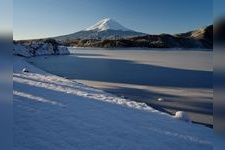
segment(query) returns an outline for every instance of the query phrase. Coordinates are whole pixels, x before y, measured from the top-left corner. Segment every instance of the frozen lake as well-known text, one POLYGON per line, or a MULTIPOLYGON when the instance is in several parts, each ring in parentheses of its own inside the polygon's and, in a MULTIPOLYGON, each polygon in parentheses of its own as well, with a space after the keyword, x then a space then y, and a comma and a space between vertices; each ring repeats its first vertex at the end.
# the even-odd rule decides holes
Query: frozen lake
POLYGON ((200 51, 161 49, 153 49, 149 50, 139 49, 107 49, 85 48, 70 48, 72 55, 58 56, 44 56, 31 58, 27 60, 33 63, 40 68, 50 73, 69 78, 88 85, 101 89, 119 96, 146 103, 151 106, 161 111, 173 114, 179 110, 187 111, 191 117, 196 122, 211 125, 213 124, 213 51, 200 51), (158 101, 159 98, 163 99, 162 101, 158 101))

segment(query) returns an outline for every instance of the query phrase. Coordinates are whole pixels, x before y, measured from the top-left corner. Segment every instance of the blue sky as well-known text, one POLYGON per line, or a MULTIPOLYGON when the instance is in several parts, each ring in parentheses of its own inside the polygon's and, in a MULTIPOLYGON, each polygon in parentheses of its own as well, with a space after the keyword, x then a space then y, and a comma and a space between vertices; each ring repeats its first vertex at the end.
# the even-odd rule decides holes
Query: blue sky
POLYGON ((225 0, 213 0, 213 16, 216 20, 217 19, 225 16, 225 8, 224 10, 225 4, 225 0))
POLYGON ((13 0, 0 0, 0 14, 1 18, 0 23, 0 33, 5 32, 12 32, 13 24, 13 0))
POLYGON ((88 27, 105 18, 111 18, 117 21, 126 27, 138 31, 152 34, 167 33, 176 33, 183 32, 198 28, 207 25, 212 24, 213 20, 213 0, 14 0, 14 4, 13 8, 14 12, 13 26, 14 34, 14 39, 25 39, 49 37, 71 33, 81 30, 88 27))

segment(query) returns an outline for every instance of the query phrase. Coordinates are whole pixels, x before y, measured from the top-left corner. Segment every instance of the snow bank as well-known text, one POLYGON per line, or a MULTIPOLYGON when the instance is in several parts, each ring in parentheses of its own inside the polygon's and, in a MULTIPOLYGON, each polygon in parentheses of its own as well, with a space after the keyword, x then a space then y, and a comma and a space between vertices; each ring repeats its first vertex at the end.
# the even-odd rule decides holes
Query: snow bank
POLYGON ((61 46, 55 41, 53 40, 50 41, 46 40, 42 40, 38 41, 34 41, 24 42, 14 43, 13 54, 14 55, 22 56, 25 57, 29 57, 45 55, 56 55, 65 54, 69 54, 69 51, 67 47, 61 46))
POLYGON ((191 122, 191 120, 189 116, 186 112, 182 111, 177 111, 175 114, 175 118, 179 120, 181 120, 187 122, 191 122))
POLYGON ((13 148, 16 150, 29 150, 50 149, 59 150, 63 149, 70 150, 80 149, 85 150, 147 150, 151 149, 158 150, 181 150, 200 150, 198 149, 211 150, 213 147, 213 130, 200 125, 190 124, 174 119, 174 118, 159 112, 144 104, 131 101, 121 98, 115 96, 70 80, 49 74, 27 63, 20 57, 15 57, 13 71, 13 114, 14 118, 13 129, 13 148), (25 67, 29 68, 29 73, 23 73, 22 70, 25 67))

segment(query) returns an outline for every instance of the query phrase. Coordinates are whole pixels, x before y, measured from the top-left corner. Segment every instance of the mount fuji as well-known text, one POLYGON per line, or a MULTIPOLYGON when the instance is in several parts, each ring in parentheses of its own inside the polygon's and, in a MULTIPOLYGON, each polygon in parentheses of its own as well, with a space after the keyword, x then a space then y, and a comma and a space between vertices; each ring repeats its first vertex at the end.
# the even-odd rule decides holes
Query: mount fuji
POLYGON ((116 21, 112 19, 108 18, 105 18, 94 25, 87 28, 81 31, 66 35, 56 37, 53 39, 60 40, 66 40, 85 39, 118 39, 131 37, 147 35, 145 33, 137 32, 127 28, 122 25, 116 21))
POLYGON ((84 30, 87 31, 97 31, 97 32, 109 30, 114 30, 127 31, 131 31, 131 30, 126 28, 117 22, 112 19, 108 18, 102 20, 101 21, 94 25, 84 30))

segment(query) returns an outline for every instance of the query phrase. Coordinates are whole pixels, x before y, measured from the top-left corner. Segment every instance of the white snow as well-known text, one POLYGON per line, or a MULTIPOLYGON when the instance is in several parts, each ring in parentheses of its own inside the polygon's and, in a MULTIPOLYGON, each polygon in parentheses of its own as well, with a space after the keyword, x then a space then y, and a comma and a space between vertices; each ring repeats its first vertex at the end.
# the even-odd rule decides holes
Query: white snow
POLYGON ((26 57, 30 57, 37 56, 46 55, 61 54, 61 55, 65 54, 69 54, 69 51, 67 47, 61 46, 57 46, 56 52, 54 49, 53 45, 51 43, 47 43, 43 42, 39 41, 41 42, 37 42, 30 44, 23 44, 19 43, 17 44, 13 44, 13 55, 17 55, 26 57))
POLYGON ((176 150, 185 149, 197 150, 201 149, 208 150, 213 148, 213 130, 203 126, 184 122, 177 120, 170 116, 155 110, 145 104, 127 100, 84 85, 73 81, 49 74, 29 64, 22 58, 14 56, 13 81, 13 104, 14 108, 13 112, 14 118, 13 134, 14 138, 13 148, 16 150, 47 150, 51 149, 56 150, 122 150, 147 150, 151 149, 158 150, 176 150), (21 70, 25 67, 29 68, 29 73, 23 73, 21 70))
POLYGON ((98 32, 107 30, 111 29, 109 30, 117 30, 126 31, 130 31, 130 29, 128 29, 123 26, 114 20, 109 18, 106 18, 102 20, 96 24, 90 27, 85 29, 85 31, 93 31, 91 30, 95 31, 99 31, 98 32))
POLYGON ((175 113, 175 117, 176 119, 188 122, 192 121, 191 120, 187 113, 183 111, 178 111, 175 113))
POLYGON ((20 44, 13 44, 14 48, 13 49, 13 54, 15 55, 19 55, 27 57, 30 57, 34 55, 28 50, 30 49, 27 49, 24 45, 20 44))
POLYGON ((156 99, 159 101, 165 101, 163 100, 165 99, 161 98, 156 99))
POLYGON ((30 71, 26 68, 22 69, 22 72, 28 72, 30 71))

